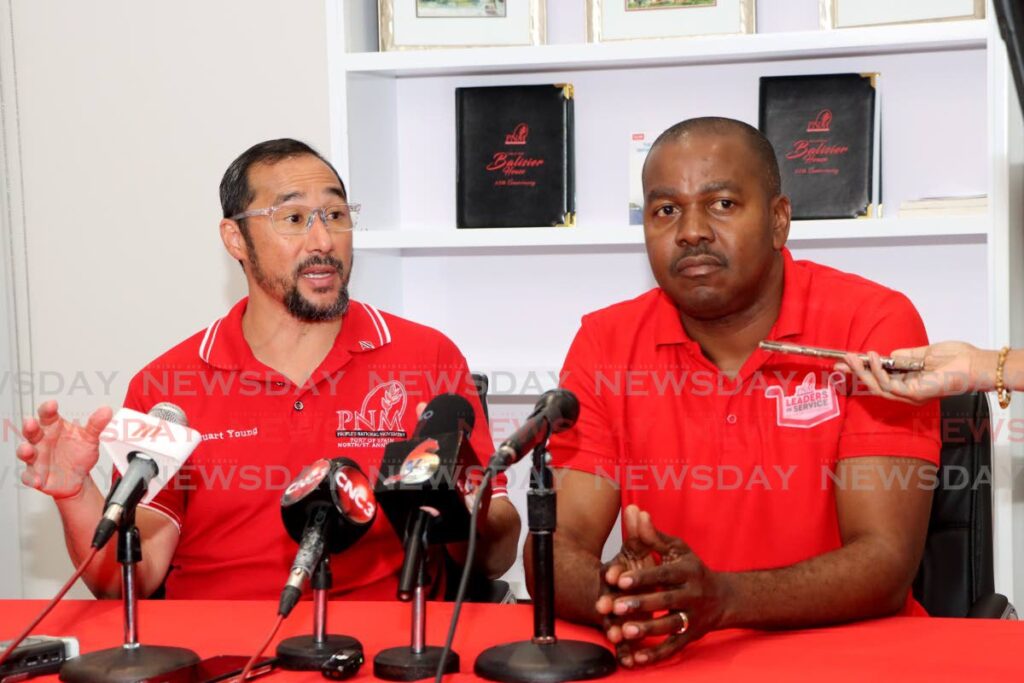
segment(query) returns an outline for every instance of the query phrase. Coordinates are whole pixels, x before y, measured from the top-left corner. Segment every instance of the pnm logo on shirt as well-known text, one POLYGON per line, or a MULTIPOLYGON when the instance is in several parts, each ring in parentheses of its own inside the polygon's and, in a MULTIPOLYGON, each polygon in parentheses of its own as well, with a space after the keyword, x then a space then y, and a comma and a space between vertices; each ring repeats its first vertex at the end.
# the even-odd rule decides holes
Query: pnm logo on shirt
POLYGON ((337 438, 349 438, 349 442, 339 443, 339 447, 380 447, 397 439, 405 439, 407 435, 402 426, 403 419, 408 403, 407 391, 400 381, 391 380, 377 385, 370 390, 364 399, 359 411, 345 410, 338 410, 338 427, 336 433, 337 438))
POLYGON ((841 415, 836 387, 845 381, 843 373, 834 372, 829 376, 827 386, 820 388, 816 386, 815 372, 807 373, 803 381, 789 397, 785 395, 783 387, 776 385, 765 388, 765 397, 776 400, 777 423, 779 427, 811 428, 841 415))

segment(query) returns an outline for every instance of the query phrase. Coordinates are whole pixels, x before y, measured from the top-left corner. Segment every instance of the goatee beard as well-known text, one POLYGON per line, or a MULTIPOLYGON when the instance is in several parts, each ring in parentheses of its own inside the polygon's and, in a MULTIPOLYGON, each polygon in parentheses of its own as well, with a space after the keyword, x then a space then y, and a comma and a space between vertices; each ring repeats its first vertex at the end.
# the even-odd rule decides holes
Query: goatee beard
MULTIPOLYGON (((348 282, 344 270, 344 265, 340 260, 327 256, 312 256, 300 264, 296 269, 291 284, 282 277, 276 281, 284 291, 283 301, 289 314, 302 322, 325 322, 335 320, 343 316, 347 311, 350 299, 347 287, 348 282), (319 265, 335 268, 342 283, 336 300, 326 305, 317 305, 303 297, 299 290, 298 284, 301 272, 307 268, 319 265)), ((250 249, 250 264, 254 278, 266 291, 274 291, 273 283, 260 266, 254 249, 250 249)))
POLYGON ((350 299, 347 288, 347 284, 343 282, 336 299, 333 303, 325 306, 318 306, 303 297, 299 291, 297 285, 290 288, 286 294, 284 302, 289 313, 294 317, 305 322, 324 322, 334 320, 344 315, 347 311, 350 299))

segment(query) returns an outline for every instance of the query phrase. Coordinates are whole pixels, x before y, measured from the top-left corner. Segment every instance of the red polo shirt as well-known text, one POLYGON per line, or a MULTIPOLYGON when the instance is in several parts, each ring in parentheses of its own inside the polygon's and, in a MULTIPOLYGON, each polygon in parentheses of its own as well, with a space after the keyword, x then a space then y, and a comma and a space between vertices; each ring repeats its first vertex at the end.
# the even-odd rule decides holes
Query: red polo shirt
MULTIPOLYGON (((837 482, 835 468, 837 460, 862 456, 903 456, 939 463, 938 403, 916 407, 866 395, 866 390, 831 370, 833 361, 756 351, 746 361, 735 381, 723 376, 686 334, 674 303, 661 289, 654 289, 635 299, 586 315, 564 363, 563 386, 577 394, 582 407, 577 425, 550 440, 554 464, 608 477, 620 485, 623 506, 633 503, 650 512, 660 531, 682 538, 713 570, 738 571, 784 567, 841 547, 834 492, 837 485, 856 486, 867 472, 837 482)), ((889 351, 928 343, 920 316, 905 296, 859 277, 805 261, 795 261, 786 249, 781 311, 767 339, 840 349, 889 351)))
MULTIPOLYGON (((440 393, 457 392, 469 400, 476 410, 476 424, 470 440, 478 457, 484 461, 493 451, 493 442, 465 361, 455 344, 436 330, 381 312, 369 305, 352 300, 332 350, 306 383, 300 387, 256 359, 242 335, 241 320, 248 300, 243 299, 225 316, 155 360, 131 380, 124 406, 143 412, 165 399, 179 405, 204 439, 174 480, 147 506, 169 517, 181 530, 166 584, 167 598, 271 598, 279 595, 298 547, 283 529, 279 501, 288 483, 309 463, 320 458, 347 457, 356 461, 374 482, 387 443, 408 437, 417 423, 416 405, 440 393)), ((360 597, 394 598, 394 576, 403 559, 401 546, 385 515, 379 514, 369 533, 332 563, 336 593, 363 588, 360 597)), ((504 478, 495 485, 495 495, 505 495, 504 478)))

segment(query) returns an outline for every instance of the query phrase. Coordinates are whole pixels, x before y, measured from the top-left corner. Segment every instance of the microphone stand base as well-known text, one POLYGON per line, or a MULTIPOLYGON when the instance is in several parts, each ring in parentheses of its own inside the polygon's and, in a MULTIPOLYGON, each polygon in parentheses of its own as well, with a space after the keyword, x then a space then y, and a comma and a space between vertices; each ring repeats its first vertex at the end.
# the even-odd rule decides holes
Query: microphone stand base
POLYGON ((322 643, 315 642, 314 635, 290 637, 279 644, 275 653, 280 660, 281 669, 295 671, 319 671, 324 663, 334 655, 344 649, 354 653, 357 652, 362 658, 363 648, 361 642, 352 637, 341 635, 327 635, 322 643))
POLYGON ((183 648, 148 645, 140 645, 134 648, 118 647, 92 652, 69 660, 61 667, 59 679, 68 683, 129 683, 158 677, 167 683, 185 683, 197 680, 199 674, 194 667, 201 661, 196 653, 183 648), (173 671, 176 675, 166 676, 173 671))
POLYGON ((539 644, 529 641, 523 641, 492 647, 479 654, 474 666, 476 675, 489 680, 505 683, 557 683, 593 679, 608 676, 616 670, 616 662, 612 653, 604 647, 589 642, 566 640, 559 640, 553 643, 539 644))
MULTIPOLYGON (((410 646, 400 646, 381 651, 374 659, 374 676, 383 679, 394 681, 413 681, 423 679, 434 678, 443 651, 442 647, 428 646, 420 653, 414 653, 410 646)), ((458 654, 450 650, 444 673, 455 673, 459 671, 460 663, 458 654)))

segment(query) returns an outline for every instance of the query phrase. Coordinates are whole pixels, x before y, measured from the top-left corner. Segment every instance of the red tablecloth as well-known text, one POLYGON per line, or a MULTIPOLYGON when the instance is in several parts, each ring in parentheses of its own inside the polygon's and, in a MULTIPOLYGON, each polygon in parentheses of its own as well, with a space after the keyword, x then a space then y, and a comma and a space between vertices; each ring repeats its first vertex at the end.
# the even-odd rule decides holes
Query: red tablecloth
MULTIPOLYGON (((838 627, 784 632, 725 631, 712 634, 689 646, 682 656, 670 663, 637 671, 620 670, 614 678, 698 681, 849 681, 858 683, 903 680, 946 681, 990 681, 1024 675, 1024 622, 896 617, 838 627)), ((140 604, 140 632, 143 643, 189 647, 203 657, 225 654, 252 654, 272 627, 277 603, 267 601, 145 601, 140 604)), ((395 602, 331 602, 328 631, 356 636, 363 642, 368 660, 357 678, 372 678, 372 657, 381 649, 409 643, 409 607, 395 602)), ((492 644, 529 638, 533 626, 530 606, 465 605, 454 644, 462 659, 462 673, 447 680, 472 680, 472 663, 479 652, 492 644)), ((66 601, 44 621, 38 632, 50 635, 74 635, 80 640, 83 653, 117 645, 122 637, 122 610, 118 601, 66 601)), ((10 638, 43 607, 41 601, 0 601, 0 639, 10 638)), ((428 644, 442 645, 452 608, 450 603, 430 603, 428 610, 428 644)), ((278 639, 311 632, 311 603, 301 603, 279 632, 278 639)), ((559 622, 558 637, 603 642, 597 630, 559 622)), ((277 672, 261 681, 325 681, 316 673, 277 672)))

